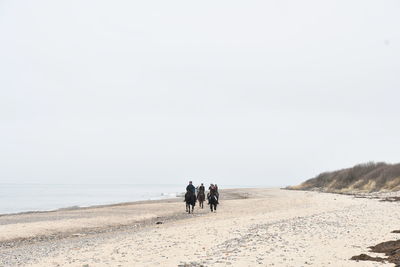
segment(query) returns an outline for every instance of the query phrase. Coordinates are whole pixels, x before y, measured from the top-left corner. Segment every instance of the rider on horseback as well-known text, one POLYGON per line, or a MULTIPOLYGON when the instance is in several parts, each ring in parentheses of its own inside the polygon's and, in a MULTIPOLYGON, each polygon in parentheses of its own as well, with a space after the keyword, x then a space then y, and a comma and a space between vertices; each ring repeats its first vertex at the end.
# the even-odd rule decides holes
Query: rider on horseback
POLYGON ((212 184, 210 184, 208 196, 208 200, 211 198, 209 197, 215 196, 217 199, 217 204, 219 204, 218 200, 219 196, 218 189, 212 184))
POLYGON ((203 193, 204 195, 205 191, 205 188, 202 182, 201 184, 198 188, 198 192, 201 193, 203 193))
POLYGON ((214 186, 217 199, 218 202, 219 196, 218 187, 216 183, 214 186))
POLYGON ((186 202, 186 211, 189 213, 193 212, 195 204, 196 204, 196 196, 195 191, 196 189, 192 183, 192 181, 190 181, 188 186, 186 188, 186 192, 184 202, 186 202))
POLYGON ((192 181, 189 181, 189 184, 186 188, 187 193, 189 191, 193 193, 194 195, 196 190, 196 189, 192 183, 192 181))
POLYGON ((203 208, 203 203, 205 199, 205 188, 202 182, 201 185, 196 188, 197 190, 197 199, 199 203, 200 208, 203 208))

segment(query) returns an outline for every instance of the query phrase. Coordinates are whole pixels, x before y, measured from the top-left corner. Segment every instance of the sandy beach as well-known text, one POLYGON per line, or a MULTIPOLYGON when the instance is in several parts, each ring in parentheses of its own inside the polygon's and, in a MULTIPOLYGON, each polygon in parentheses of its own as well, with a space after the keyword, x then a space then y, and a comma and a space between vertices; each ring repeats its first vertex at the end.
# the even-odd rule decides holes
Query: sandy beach
POLYGON ((394 264, 349 260, 352 256, 366 253, 374 257, 374 253, 368 252, 368 247, 389 240, 397 240, 399 235, 390 232, 399 229, 400 210, 397 202, 382 202, 378 199, 362 198, 346 195, 274 189, 228 189, 221 192, 221 202, 216 213, 211 213, 207 205, 203 210, 196 206, 194 214, 186 214, 182 199, 173 199, 158 201, 149 201, 79 209, 9 215, 0 216, 0 266, 229 266, 394 266, 394 264))

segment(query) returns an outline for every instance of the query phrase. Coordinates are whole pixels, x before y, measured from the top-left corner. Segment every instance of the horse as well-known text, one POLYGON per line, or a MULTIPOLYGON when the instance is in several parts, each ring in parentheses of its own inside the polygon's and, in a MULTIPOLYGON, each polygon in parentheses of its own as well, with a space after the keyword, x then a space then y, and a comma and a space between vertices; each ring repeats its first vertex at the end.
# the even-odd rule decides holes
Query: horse
POLYGON ((197 199, 199 203, 199 207, 202 208, 203 208, 203 203, 205 200, 205 196, 204 191, 199 191, 198 196, 197 194, 197 199))
POLYGON ((215 211, 216 212, 218 202, 218 198, 217 198, 216 194, 209 194, 208 199, 208 200, 210 207, 211 212, 215 211))
POLYGON ((192 191, 187 191, 185 195, 186 208, 186 212, 188 212, 190 214, 192 212, 193 213, 194 208, 196 201, 196 197, 195 193, 191 192, 192 191), (190 206, 192 206, 192 211, 191 211, 190 210, 190 206))

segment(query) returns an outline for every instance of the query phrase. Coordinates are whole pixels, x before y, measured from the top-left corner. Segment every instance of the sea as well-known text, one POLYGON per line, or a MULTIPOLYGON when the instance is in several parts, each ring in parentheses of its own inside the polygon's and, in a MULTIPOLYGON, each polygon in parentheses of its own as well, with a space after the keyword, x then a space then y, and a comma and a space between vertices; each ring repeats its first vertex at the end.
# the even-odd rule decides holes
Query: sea
POLYGON ((185 185, 144 185, 122 184, 0 184, 0 214, 5 214, 35 211, 47 211, 68 208, 73 208, 129 202, 144 200, 156 200, 177 197, 185 191, 185 185))
MULTIPOLYGON (((74 208, 130 202, 145 200, 156 200, 180 197, 185 191, 186 185, 166 184, 103 184, 0 184, 0 214, 9 214, 25 212, 48 211, 70 208, 74 208)), ((230 185, 219 188, 231 188, 248 187, 243 186, 230 185)))

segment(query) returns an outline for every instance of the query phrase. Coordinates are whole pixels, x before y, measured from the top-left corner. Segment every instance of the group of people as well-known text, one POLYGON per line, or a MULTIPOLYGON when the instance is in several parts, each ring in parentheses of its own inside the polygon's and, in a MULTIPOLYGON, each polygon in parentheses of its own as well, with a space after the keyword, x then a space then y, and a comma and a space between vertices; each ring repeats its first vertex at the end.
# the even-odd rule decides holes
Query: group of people
MULTIPOLYGON (((200 184, 202 185, 195 187, 192 182, 193 181, 189 181, 189 183, 186 188, 186 192, 190 192, 196 195, 201 195, 205 196, 205 188, 203 183, 200 184)), ((208 189, 209 189, 209 191, 207 195, 207 199, 211 198, 209 197, 212 196, 216 196, 218 202, 219 196, 218 187, 216 183, 215 185, 211 183, 208 189)))

